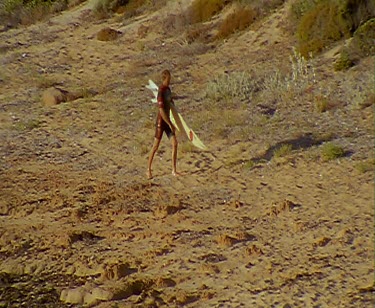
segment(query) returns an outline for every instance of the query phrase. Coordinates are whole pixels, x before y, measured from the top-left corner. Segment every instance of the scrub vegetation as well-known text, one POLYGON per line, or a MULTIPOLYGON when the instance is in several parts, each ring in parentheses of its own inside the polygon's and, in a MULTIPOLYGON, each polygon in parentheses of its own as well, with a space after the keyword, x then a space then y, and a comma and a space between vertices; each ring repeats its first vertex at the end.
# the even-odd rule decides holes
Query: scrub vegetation
POLYGON ((345 0, 341 1, 331 0, 297 0, 292 4, 291 11, 291 22, 292 26, 296 31, 299 51, 306 57, 311 53, 315 54, 320 52, 335 42, 341 39, 353 37, 356 31, 369 33, 372 31, 370 26, 366 27, 361 27, 369 20, 375 17, 375 1, 359 0, 345 0))

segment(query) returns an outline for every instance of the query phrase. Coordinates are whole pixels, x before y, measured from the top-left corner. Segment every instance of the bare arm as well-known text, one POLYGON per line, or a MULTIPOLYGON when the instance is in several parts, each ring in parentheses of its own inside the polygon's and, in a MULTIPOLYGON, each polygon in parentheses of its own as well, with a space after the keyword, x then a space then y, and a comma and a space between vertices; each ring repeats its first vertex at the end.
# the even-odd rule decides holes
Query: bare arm
POLYGON ((164 109, 165 108, 159 108, 160 113, 162 118, 169 126, 174 133, 175 129, 172 123, 171 122, 169 115, 168 116, 164 109))

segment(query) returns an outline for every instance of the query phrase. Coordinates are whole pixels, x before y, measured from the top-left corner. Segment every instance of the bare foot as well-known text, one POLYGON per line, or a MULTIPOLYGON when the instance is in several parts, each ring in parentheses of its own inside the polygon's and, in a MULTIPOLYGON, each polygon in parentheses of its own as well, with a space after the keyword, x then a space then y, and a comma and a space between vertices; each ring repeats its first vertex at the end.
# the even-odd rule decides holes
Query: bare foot
POLYGON ((150 179, 152 179, 153 175, 152 177, 152 173, 151 170, 148 170, 146 174, 147 174, 147 178, 150 179))
POLYGON ((176 172, 178 171, 174 171, 173 170, 172 175, 178 177, 176 176, 181 176, 181 173, 176 172))

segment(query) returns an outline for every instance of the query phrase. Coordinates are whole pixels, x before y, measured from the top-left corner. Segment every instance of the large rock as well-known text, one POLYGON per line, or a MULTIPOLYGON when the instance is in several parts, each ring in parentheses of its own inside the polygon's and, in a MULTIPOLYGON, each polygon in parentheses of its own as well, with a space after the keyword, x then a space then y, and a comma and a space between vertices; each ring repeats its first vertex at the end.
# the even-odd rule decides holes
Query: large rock
MULTIPOLYGON (((73 93, 63 89, 54 87, 52 87, 45 90, 42 95, 42 101, 45 106, 54 106, 64 102, 76 100, 76 99, 84 97, 84 93, 82 92, 73 93)), ((93 95, 96 93, 95 92, 91 90, 87 90, 87 95, 93 95)))
POLYGON ((101 29, 97 34, 97 39, 100 41, 112 41, 117 39, 121 33, 121 32, 111 28, 107 27, 108 28, 101 29))
POLYGON ((42 101, 45 106, 54 106, 67 101, 67 91, 62 90, 54 87, 53 87, 46 89, 43 93, 42 97, 42 101))
POLYGON ((62 290, 60 297, 60 301, 71 304, 77 304, 82 305, 82 304, 90 306, 94 305, 101 301, 107 301, 113 299, 114 295, 111 291, 99 286, 94 286, 87 283, 86 285, 72 289, 66 289, 62 290))

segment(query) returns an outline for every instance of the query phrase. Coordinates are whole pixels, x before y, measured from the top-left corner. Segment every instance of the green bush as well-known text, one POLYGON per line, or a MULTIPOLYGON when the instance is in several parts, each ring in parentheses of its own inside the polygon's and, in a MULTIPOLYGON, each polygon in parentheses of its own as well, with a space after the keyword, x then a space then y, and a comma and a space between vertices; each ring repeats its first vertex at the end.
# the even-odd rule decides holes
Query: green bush
POLYGON ((347 49, 343 49, 345 50, 342 50, 339 57, 334 63, 334 69, 337 71, 347 70, 355 64, 347 49))
POLYGON ((370 56, 375 54, 375 18, 372 18, 367 21, 356 30, 353 35, 353 39, 351 43, 352 48, 356 49, 356 50, 359 54, 360 57, 366 56, 370 56))
POLYGON ((299 50, 303 56, 307 56, 310 52, 314 53, 318 53, 334 42, 343 38, 350 38, 362 24, 375 16, 375 0, 309 0, 297 0, 291 7, 291 23, 296 29, 299 50))
POLYGON ((332 143, 326 143, 322 148, 321 156, 324 161, 327 161, 339 158, 344 156, 345 154, 345 152, 343 148, 332 143))

